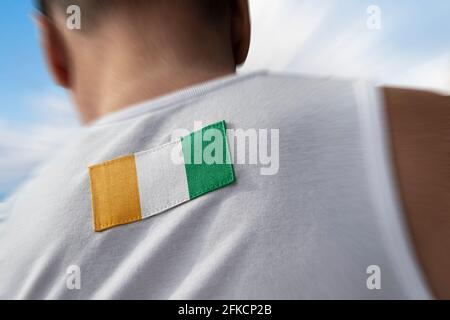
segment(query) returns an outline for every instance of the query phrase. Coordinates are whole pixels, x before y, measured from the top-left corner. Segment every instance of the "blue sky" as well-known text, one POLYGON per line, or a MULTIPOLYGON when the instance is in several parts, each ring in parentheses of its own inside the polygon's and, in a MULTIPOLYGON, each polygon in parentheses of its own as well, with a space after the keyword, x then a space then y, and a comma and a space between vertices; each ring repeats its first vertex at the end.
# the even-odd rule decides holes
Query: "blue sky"
POLYGON ((77 120, 63 91, 54 86, 46 71, 44 61, 39 46, 38 36, 31 17, 33 12, 32 2, 28 0, 2 0, 2 5, 0 9, 0 37, 3 46, 0 52, 0 95, 1 99, 0 116, 0 200, 10 194, 25 180, 30 176, 37 166, 47 158, 47 154, 55 150, 63 142, 63 138, 77 127, 77 120))
MULTIPOLYGON (((355 0, 250 0, 253 20, 253 43, 248 62, 241 72, 263 69, 345 77, 370 78, 381 84, 390 84, 429 88, 443 91, 450 90, 450 1, 444 0, 379 0, 375 1, 355 0), (377 5, 381 10, 381 30, 369 30, 366 25, 367 17, 366 8, 371 5, 377 5)), ((0 52, 0 200, 11 193, 55 150, 62 144, 67 136, 75 131, 78 125, 76 117, 64 92, 53 85, 47 73, 39 47, 38 37, 31 18, 33 10, 31 0, 2 0, 0 11, 0 37, 3 46, 0 52)))
POLYGON ((1 67, 0 80, 0 95, 2 99, 2 106, 0 110, 0 118, 17 121, 35 121, 36 114, 30 114, 29 109, 24 106, 24 98, 31 93, 47 90, 52 87, 51 81, 46 72, 38 44, 38 37, 30 17, 32 10, 31 1, 23 0, 3 0, 0 12, 0 40, 2 38, 3 48, 0 52, 0 63, 1 67))

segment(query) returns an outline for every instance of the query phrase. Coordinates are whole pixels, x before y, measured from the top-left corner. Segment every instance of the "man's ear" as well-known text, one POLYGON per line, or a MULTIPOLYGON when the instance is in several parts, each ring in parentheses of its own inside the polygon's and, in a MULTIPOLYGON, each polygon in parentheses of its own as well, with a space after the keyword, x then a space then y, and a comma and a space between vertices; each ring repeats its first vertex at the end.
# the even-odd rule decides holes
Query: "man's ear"
POLYGON ((37 14, 34 18, 39 30, 42 48, 46 59, 49 70, 57 84, 67 89, 70 89, 69 59, 63 38, 56 26, 45 16, 37 14))
POLYGON ((248 0, 232 0, 231 25, 231 33, 233 49, 234 57, 236 65, 240 65, 244 63, 247 58, 250 46, 251 30, 250 14, 249 11, 248 0))

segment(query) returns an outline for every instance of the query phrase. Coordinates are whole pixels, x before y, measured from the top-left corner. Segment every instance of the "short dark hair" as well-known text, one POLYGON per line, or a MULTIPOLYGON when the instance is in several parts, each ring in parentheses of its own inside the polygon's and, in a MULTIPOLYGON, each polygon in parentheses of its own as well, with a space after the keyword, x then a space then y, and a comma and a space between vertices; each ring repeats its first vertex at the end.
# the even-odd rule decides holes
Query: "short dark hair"
MULTIPOLYGON (((104 0, 34 0, 36 4, 36 7, 41 14, 48 17, 50 16, 51 6, 54 5, 60 9, 64 9, 71 5, 78 5, 83 9, 87 7, 89 8, 89 10, 96 6, 108 3, 104 0)), ((108 1, 111 2, 111 0, 108 1)))
MULTIPOLYGON (((59 5, 60 8, 64 8, 70 5, 77 5, 83 8, 88 6, 89 11, 96 11, 91 9, 93 9, 96 7, 101 7, 101 5, 109 4, 113 1, 109 0, 44 0, 34 0, 37 10, 46 17, 50 17, 50 6, 53 4, 59 5)), ((214 19, 219 17, 225 13, 227 9, 230 4, 230 0, 193 0, 198 3, 205 12, 208 17, 214 19)), ((153 0, 145 0, 148 1, 155 1, 153 0)))
POLYGON ((34 0, 35 7, 36 7, 38 11, 42 13, 44 15, 48 15, 48 10, 46 1, 42 0, 34 0))

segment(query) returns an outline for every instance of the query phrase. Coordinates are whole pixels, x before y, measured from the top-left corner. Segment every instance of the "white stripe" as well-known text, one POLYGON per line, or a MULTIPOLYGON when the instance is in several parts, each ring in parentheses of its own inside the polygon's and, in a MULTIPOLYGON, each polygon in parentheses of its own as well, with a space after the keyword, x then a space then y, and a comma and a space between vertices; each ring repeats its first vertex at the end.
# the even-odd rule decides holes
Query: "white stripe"
POLYGON ((189 200, 189 196, 187 180, 184 163, 180 164, 175 164, 172 160, 171 153, 174 148, 181 152, 182 148, 180 141, 176 141, 151 150, 135 154, 137 172, 139 189, 142 219, 158 214, 189 200))

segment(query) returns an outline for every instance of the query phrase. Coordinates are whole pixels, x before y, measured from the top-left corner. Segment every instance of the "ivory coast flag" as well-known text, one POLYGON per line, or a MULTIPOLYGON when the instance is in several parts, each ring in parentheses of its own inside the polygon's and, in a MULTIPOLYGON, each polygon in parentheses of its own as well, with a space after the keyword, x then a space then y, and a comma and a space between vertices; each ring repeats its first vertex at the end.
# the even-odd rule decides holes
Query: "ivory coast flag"
POLYGON ((181 139, 150 150, 133 154, 89 167, 91 189, 93 218, 95 231, 102 231, 112 227, 137 221, 156 215, 176 206, 228 185, 235 181, 234 171, 230 159, 230 153, 227 139, 225 122, 221 121, 206 127, 181 139))

